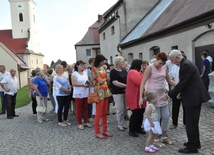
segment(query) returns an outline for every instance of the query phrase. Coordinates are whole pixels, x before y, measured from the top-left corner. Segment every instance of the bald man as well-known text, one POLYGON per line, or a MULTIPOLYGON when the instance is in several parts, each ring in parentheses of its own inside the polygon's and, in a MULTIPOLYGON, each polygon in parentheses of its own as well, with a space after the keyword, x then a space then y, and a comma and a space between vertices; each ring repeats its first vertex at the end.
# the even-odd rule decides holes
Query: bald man
POLYGON ((4 90, 5 98, 7 106, 7 118, 10 119, 14 119, 12 118, 17 117, 19 116, 15 114, 16 97, 17 93, 18 85, 18 81, 16 75, 16 71, 15 69, 11 69, 10 71, 10 75, 4 78, 0 83, 1 86, 4 90))
POLYGON ((185 116, 186 130, 188 141, 189 142, 184 143, 185 148, 179 150, 180 153, 198 153, 198 148, 201 148, 199 130, 199 121, 202 103, 207 102, 210 98, 210 97, 206 88, 201 78, 198 70, 196 66, 190 60, 186 59, 182 56, 181 52, 177 50, 172 50, 169 55, 169 59, 172 60, 170 61, 180 67, 179 74, 179 81, 178 83, 172 91, 170 91, 168 95, 172 98, 176 98, 174 97, 181 98, 178 96, 181 96, 182 104, 185 110, 185 116))

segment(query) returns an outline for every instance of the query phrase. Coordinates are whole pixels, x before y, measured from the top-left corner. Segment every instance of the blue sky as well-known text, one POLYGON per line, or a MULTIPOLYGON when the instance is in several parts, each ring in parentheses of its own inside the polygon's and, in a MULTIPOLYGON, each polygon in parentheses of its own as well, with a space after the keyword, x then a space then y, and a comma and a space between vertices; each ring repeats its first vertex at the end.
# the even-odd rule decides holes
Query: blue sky
MULTIPOLYGON (((87 31, 88 27, 92 25, 98 18, 98 14, 102 14, 110 8, 113 4, 117 2, 117 0, 34 0, 37 5, 36 9, 37 15, 36 19, 39 30, 39 42, 41 47, 41 51, 45 56, 44 63, 50 64, 52 60, 56 61, 60 58, 62 60, 66 60, 70 64, 76 61, 75 58, 76 58, 74 44, 81 40, 84 35, 87 31)), ((8 0, 0 0, 0 29, 11 29, 10 5, 8 0)))

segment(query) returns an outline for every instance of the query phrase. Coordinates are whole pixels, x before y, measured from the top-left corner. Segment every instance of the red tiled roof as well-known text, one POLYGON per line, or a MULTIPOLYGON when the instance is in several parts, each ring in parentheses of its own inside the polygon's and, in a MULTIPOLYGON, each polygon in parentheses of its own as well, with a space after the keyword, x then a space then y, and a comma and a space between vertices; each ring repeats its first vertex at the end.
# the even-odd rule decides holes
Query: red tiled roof
POLYGON ((21 39, 13 39, 12 36, 12 30, 0 30, 0 42, 4 43, 6 45, 12 49, 16 54, 21 54, 25 53, 26 49, 26 46, 27 38, 21 39))
POLYGON ((0 46, 14 59, 21 68, 25 69, 29 69, 28 65, 22 60, 24 59, 22 59, 11 49, 6 45, 0 41, 0 46))
POLYGON ((178 24, 199 16, 214 10, 214 1, 212 0, 174 0, 172 3, 162 14, 147 31, 143 36, 144 36, 163 30, 176 25, 178 24))
POLYGON ((81 41, 80 41, 76 44, 75 45, 75 46, 88 45, 100 44, 100 41, 98 29, 103 22, 103 18, 100 14, 99 17, 98 21, 97 21, 92 25, 89 27, 87 32, 81 41))

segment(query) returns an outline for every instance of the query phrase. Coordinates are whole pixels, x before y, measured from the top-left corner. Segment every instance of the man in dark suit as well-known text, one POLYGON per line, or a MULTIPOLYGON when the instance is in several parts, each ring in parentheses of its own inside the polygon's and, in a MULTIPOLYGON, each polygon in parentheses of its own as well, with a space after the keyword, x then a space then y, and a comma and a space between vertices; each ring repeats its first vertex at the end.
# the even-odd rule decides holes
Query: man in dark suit
POLYGON ((179 82, 172 91, 169 92, 169 97, 173 98, 181 96, 183 106, 185 110, 186 119, 185 117, 186 125, 186 130, 188 141, 189 142, 184 143, 185 148, 178 151, 181 153, 197 153, 199 148, 201 147, 200 143, 199 132, 199 121, 201 108, 201 104, 208 101, 210 97, 206 88, 200 76, 199 72, 197 68, 192 62, 188 60, 183 57, 180 51, 176 50, 172 50, 169 55, 169 59, 175 64, 179 66, 180 66, 179 77, 180 81, 179 82))

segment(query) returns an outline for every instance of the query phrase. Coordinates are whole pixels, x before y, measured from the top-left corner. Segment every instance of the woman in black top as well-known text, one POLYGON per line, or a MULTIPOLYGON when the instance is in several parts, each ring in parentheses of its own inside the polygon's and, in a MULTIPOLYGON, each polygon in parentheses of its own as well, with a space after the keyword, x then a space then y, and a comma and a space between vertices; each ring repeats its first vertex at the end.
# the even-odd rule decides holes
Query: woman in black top
POLYGON ((126 83, 127 73, 123 71, 124 58, 120 56, 116 56, 118 57, 115 57, 114 62, 115 68, 111 71, 110 76, 110 81, 111 89, 115 103, 116 107, 117 122, 119 124, 117 125, 119 130, 122 131, 127 128, 124 123, 124 117, 126 113, 125 95, 126 83))

